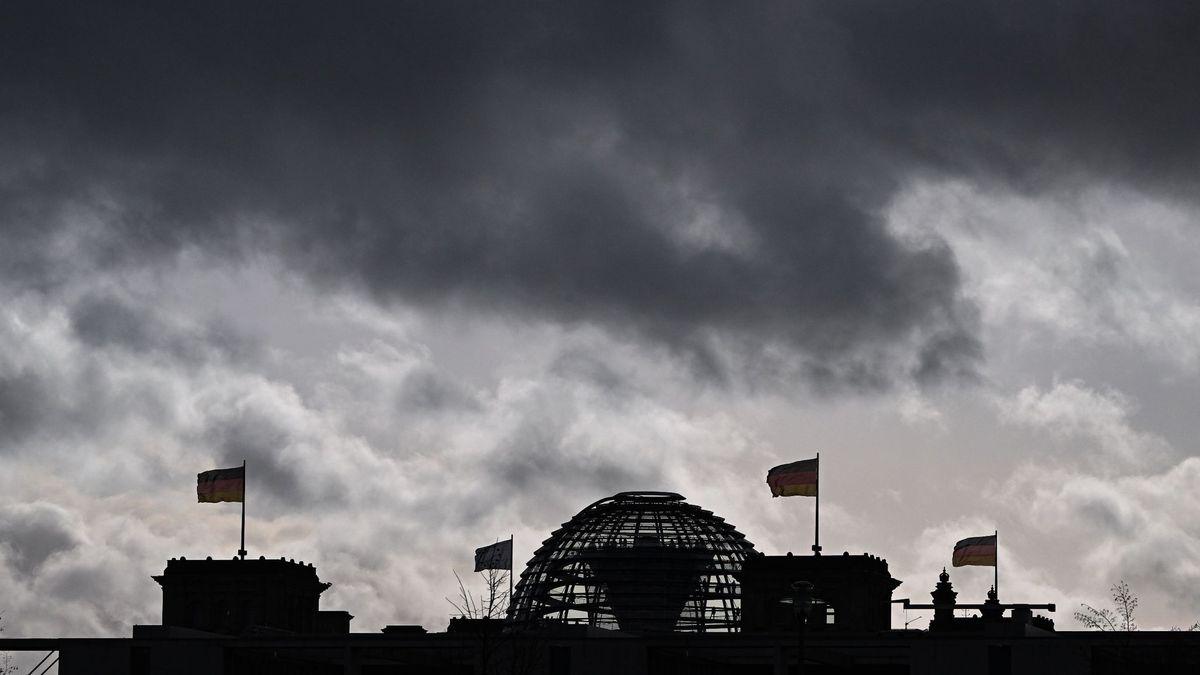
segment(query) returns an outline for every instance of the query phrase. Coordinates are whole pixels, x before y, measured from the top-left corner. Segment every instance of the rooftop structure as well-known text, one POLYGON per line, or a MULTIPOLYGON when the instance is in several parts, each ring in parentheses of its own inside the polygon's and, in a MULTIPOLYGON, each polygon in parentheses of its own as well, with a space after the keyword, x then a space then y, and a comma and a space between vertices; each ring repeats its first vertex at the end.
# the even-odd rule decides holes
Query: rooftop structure
MULTIPOLYGON (((64 675, 103 673, 206 675, 369 675, 525 673, 532 675, 586 675, 672 673, 853 673, 931 675, 950 672, 1042 674, 1200 672, 1200 633, 1181 631, 1101 632, 1055 631, 1052 620, 1032 614, 1035 609, 1055 610, 1052 604, 1000 604, 994 589, 982 603, 961 603, 944 569, 927 605, 890 597, 897 584, 883 558, 871 555, 762 556, 732 525, 671 492, 620 493, 590 505, 552 534, 529 561, 507 620, 454 618, 443 631, 428 632, 420 625, 392 625, 351 633, 348 612, 318 610, 318 601, 326 587, 312 565, 281 559, 171 560, 157 580, 163 590, 163 624, 134 626, 130 638, 0 638, 0 652, 43 652, 42 661, 64 675), (889 615, 892 604, 934 611, 928 631, 891 626, 889 615)), ((386 604, 403 598, 380 598, 386 604)))
POLYGON ((549 621, 642 633, 732 631, 739 630, 741 587, 734 574, 755 548, 733 526, 711 512, 686 502, 681 495, 668 492, 624 492, 598 501, 585 508, 543 542, 520 577, 508 615, 509 625, 519 628, 533 628, 549 621))
POLYGON ((163 589, 163 625, 222 634, 239 634, 252 630, 270 629, 299 633, 348 633, 350 616, 347 612, 318 611, 319 596, 332 585, 320 581, 313 565, 282 559, 187 560, 182 558, 169 560, 163 574, 152 577, 163 589))
POLYGON ((853 631, 887 631, 890 627, 892 592, 901 582, 891 577, 886 560, 870 554, 851 555, 847 552, 840 555, 814 556, 755 556, 748 559, 736 575, 743 585, 743 602, 742 631, 750 632, 791 631, 796 629, 797 619, 791 605, 783 602, 793 596, 792 583, 801 580, 811 582, 818 604, 808 621, 809 629, 844 632, 853 631))

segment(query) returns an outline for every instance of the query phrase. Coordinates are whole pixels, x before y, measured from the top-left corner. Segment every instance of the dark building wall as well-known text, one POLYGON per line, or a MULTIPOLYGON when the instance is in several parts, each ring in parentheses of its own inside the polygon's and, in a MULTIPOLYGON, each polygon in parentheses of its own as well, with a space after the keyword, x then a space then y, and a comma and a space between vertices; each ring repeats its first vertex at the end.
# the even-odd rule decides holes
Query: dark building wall
POLYGON ((317 612, 315 632, 322 634, 346 634, 350 632, 350 622, 354 617, 348 612, 341 610, 334 611, 321 611, 317 612))
MULTIPOLYGON (((1080 674, 1097 672, 1090 660, 1090 647, 1087 640, 1038 637, 1007 639, 989 638, 985 636, 959 636, 942 639, 928 633, 911 641, 911 672, 915 674, 932 673, 976 673, 980 675, 995 675, 1036 674, 1055 675, 1080 674)), ((1096 642, 1112 637, 1095 633, 1096 642)), ((1128 670, 1129 673, 1174 671, 1128 670)))
POLYGON ((135 672, 130 641, 116 639, 60 649, 57 671, 60 675, 81 675, 85 673, 99 675, 126 675, 135 672))
POLYGON ((767 632, 797 629, 797 623, 792 606, 781 602, 793 595, 792 582, 807 581, 814 585, 814 597, 824 601, 833 614, 827 616, 818 605, 809 621, 809 629, 836 631, 881 631, 890 629, 892 591, 901 583, 890 576, 886 560, 871 555, 789 556, 754 556, 747 558, 737 576, 742 586, 742 632, 767 632))
MULTIPOLYGON (((486 643, 469 635, 425 634, 395 638, 382 633, 335 636, 211 637, 122 639, 0 640, 0 651, 59 651, 61 675, 140 675, 144 673, 188 675, 469 675, 521 673, 528 675, 655 675, 679 673, 766 674, 794 672, 797 649, 797 634, 673 634, 649 637, 591 630, 574 632, 555 630, 537 633, 505 633, 486 643)), ((1089 673, 1200 673, 1200 635, 1184 631, 1119 633, 1067 632, 1008 638, 976 634, 940 634, 913 630, 875 634, 824 632, 807 634, 805 674, 850 673, 929 675, 960 673, 975 675, 1083 675, 1089 673)))

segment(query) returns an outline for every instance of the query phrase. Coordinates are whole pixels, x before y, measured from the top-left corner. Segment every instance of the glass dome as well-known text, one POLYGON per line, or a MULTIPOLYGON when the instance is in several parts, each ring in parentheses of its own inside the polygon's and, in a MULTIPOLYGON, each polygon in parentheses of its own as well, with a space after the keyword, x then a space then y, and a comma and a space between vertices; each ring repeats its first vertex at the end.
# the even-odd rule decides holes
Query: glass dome
POLYGON ((737 631, 740 617, 740 585, 733 575, 746 557, 755 553, 754 547, 738 530, 711 512, 686 502, 681 495, 667 492, 624 492, 590 504, 543 542, 522 573, 509 609, 508 622, 514 628, 534 627, 550 621, 643 633, 678 631, 737 631))

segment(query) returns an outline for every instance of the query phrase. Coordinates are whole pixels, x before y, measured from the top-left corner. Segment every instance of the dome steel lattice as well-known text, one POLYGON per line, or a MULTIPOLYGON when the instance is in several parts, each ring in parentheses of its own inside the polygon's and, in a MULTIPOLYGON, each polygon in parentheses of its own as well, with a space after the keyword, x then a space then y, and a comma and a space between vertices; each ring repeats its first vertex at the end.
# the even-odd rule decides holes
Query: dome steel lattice
POLYGON ((522 573, 509 609, 508 620, 513 628, 529 628, 550 621, 637 632, 694 631, 737 631, 740 624, 740 585, 733 575, 755 548, 740 532, 715 514, 684 501, 681 495, 665 492, 623 492, 589 505, 544 541, 522 573))

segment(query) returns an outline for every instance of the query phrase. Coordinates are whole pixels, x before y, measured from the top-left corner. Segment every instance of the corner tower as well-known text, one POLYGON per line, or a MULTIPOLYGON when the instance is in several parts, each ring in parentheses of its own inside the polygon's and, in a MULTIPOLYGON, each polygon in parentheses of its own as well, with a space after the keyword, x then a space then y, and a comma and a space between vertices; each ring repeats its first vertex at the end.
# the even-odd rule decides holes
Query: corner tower
MULTIPOLYGON (((169 560, 164 574, 152 577, 163 589, 162 625, 226 634, 241 634, 251 628, 264 628, 300 633, 328 632, 333 614, 346 615, 342 612, 320 612, 318 608, 319 596, 332 585, 319 581, 314 565, 279 559, 188 560, 182 558, 169 560)), ((346 629, 329 632, 347 632, 349 623, 346 619, 346 629)))

